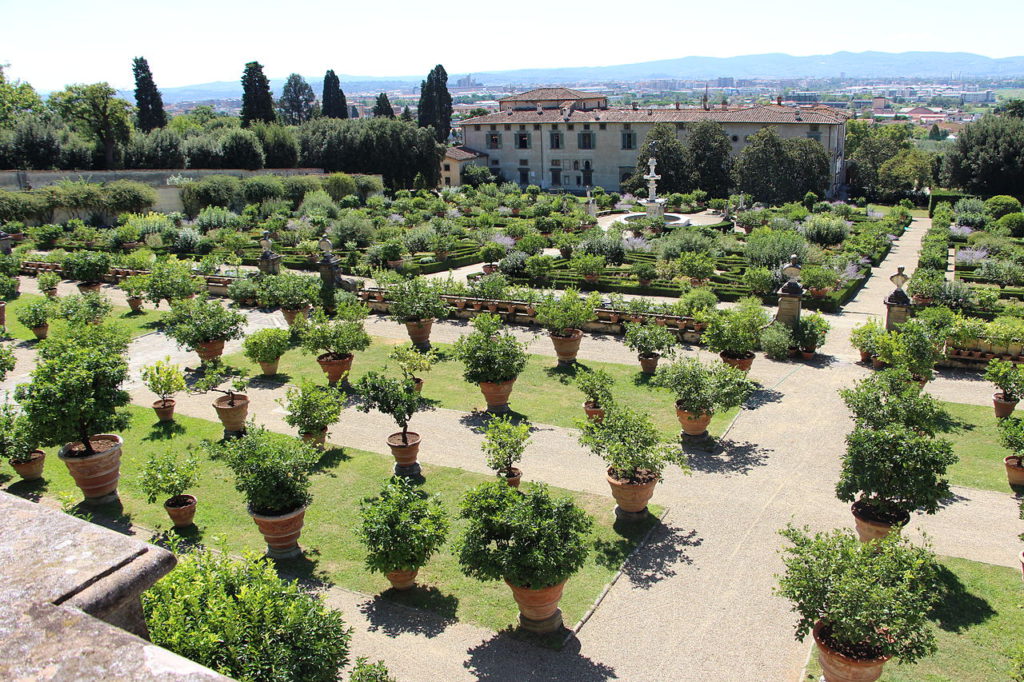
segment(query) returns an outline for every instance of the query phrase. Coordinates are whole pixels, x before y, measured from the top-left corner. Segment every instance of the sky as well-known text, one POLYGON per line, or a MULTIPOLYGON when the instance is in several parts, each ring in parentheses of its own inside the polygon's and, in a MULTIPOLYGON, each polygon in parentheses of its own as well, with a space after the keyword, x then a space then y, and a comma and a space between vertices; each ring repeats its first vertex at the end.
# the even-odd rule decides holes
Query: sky
POLYGON ((997 58, 1024 54, 1020 33, 1024 4, 1021 0, 987 0, 977 3, 947 0, 863 0, 858 3, 818 3, 787 0, 733 0, 727 3, 672 0, 561 2, 521 0, 514 2, 432 2, 401 0, 350 3, 303 0, 179 0, 157 3, 150 0, 0 0, 0 64, 9 64, 7 74, 48 92, 70 83, 106 81, 119 89, 133 88, 131 59, 146 56, 160 88, 239 79, 246 61, 258 60, 270 78, 283 78, 294 72, 316 78, 332 67, 338 74, 390 77, 423 76, 438 62, 451 74, 524 68, 614 65, 689 56, 723 57, 774 52, 803 56, 841 51, 961 51, 997 58))

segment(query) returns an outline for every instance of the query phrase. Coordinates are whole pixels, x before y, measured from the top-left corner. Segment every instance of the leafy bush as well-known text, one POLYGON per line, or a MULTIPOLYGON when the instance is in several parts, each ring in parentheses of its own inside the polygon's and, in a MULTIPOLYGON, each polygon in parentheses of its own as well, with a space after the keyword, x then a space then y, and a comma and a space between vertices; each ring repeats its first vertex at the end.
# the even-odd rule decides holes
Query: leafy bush
POLYGON ((43 299, 29 302, 18 310, 15 316, 19 323, 31 329, 41 327, 48 324, 49 320, 56 315, 56 307, 53 302, 48 299, 43 299))
POLYGON ((441 290, 439 285, 430 280, 420 277, 415 277, 388 288, 389 312, 391 317, 398 322, 410 322, 447 317, 449 306, 441 297, 441 290))
POLYGON ((626 328, 624 342, 626 346, 643 357, 652 357, 659 354, 670 354, 678 344, 678 338, 663 325, 655 324, 628 324, 626 328))
POLYGON ((170 357, 166 356, 164 360, 159 360, 153 364, 142 368, 142 379, 147 388, 156 395, 165 403, 176 393, 185 390, 186 384, 184 375, 179 366, 170 362, 170 357))
POLYGON ((658 369, 652 382, 656 386, 668 389, 675 395, 678 408, 697 415, 722 412, 742 404, 756 389, 756 384, 747 378, 744 372, 717 361, 706 365, 695 358, 685 358, 670 365, 658 369))
POLYGON ((777 321, 772 323, 763 330, 760 336, 760 345, 768 358, 775 360, 784 360, 788 358, 789 349, 795 347, 794 335, 788 326, 783 323, 777 321))
POLYGON ((730 357, 744 357, 758 347, 761 329, 767 325, 769 320, 768 315, 756 299, 745 299, 733 309, 709 311, 708 325, 703 334, 703 339, 710 349, 716 352, 723 353, 730 357))
POLYGON ((194 351, 202 343, 222 340, 227 341, 242 337, 246 320, 245 316, 237 312, 229 310, 218 303, 203 297, 197 297, 193 299, 180 299, 172 302, 171 309, 164 319, 166 335, 173 339, 180 346, 194 351))
POLYGON ((62 264, 63 274, 69 279, 78 280, 83 283, 93 284, 100 282, 110 269, 111 263, 110 255, 104 252, 86 251, 77 251, 66 255, 62 264))
POLYGON ((830 214, 816 214, 808 217, 804 222, 801 231, 804 237, 812 243, 822 246, 829 246, 840 244, 846 238, 849 231, 849 226, 841 217, 830 214))
POLYGON ((809 266, 802 271, 801 276, 801 281, 803 285, 810 289, 819 289, 830 290, 837 286, 840 280, 839 274, 834 269, 817 266, 809 266))
POLYGON ((606 414, 601 421, 586 420, 578 424, 581 431, 579 442, 604 460, 612 476, 620 481, 632 483, 644 483, 654 480, 660 480, 665 466, 671 462, 677 463, 686 470, 684 461, 676 446, 662 441, 660 434, 648 416, 614 404, 605 405, 606 414))
MULTIPOLYGON (((392 677, 383 661, 378 660, 374 663, 369 663, 365 657, 360 657, 356 661, 349 678, 349 682, 397 682, 396 678, 392 677)), ((464 170, 481 169, 485 171, 489 174, 489 170, 481 166, 469 166, 464 170)))
POLYGON ((14 402, 6 402, 0 405, 0 459, 17 463, 29 461, 38 444, 38 440, 31 431, 31 424, 27 416, 21 414, 14 402))
POLYGON ((361 320, 347 319, 329 320, 322 310, 317 310, 302 330, 300 340, 301 347, 308 353, 315 354, 322 353, 330 355, 336 359, 367 348, 370 344, 370 338, 364 328, 361 320))
POLYGON ((544 297, 536 307, 536 322, 547 328, 552 335, 561 336, 571 336, 571 330, 577 329, 595 317, 594 310, 600 303, 600 298, 596 293, 582 299, 578 290, 571 288, 566 288, 560 297, 550 294, 544 297))
POLYGON ((776 278, 772 271, 765 267, 752 267, 746 269, 742 278, 743 283, 749 288, 754 295, 765 296, 774 292, 777 287, 776 278))
POLYGON ((463 375, 466 381, 473 383, 488 382, 498 383, 513 380, 525 369, 527 362, 526 343, 517 341, 514 335, 503 328, 500 316, 485 313, 477 316, 471 321, 474 331, 459 338, 454 347, 454 356, 465 365, 463 375))
POLYGON ((802 262, 805 258, 808 246, 807 241, 802 235, 791 231, 776 231, 769 228, 758 228, 751 233, 746 240, 745 257, 753 267, 763 267, 773 270, 788 262, 793 254, 797 255, 798 262, 802 262))
POLYGON ((850 337, 851 343, 858 350, 873 356, 877 354, 877 346, 878 340, 886 334, 886 330, 880 321, 875 318, 871 318, 852 329, 850 337))
POLYGON ((99 322, 113 310, 113 306, 107 298, 98 293, 90 292, 84 294, 74 295, 62 298, 57 301, 55 316, 65 320, 74 325, 83 325, 99 322))
POLYGON ((205 282, 193 274, 189 263, 172 259, 157 260, 152 266, 151 271, 146 282, 146 297, 157 307, 163 299, 172 304, 178 300, 187 298, 205 289, 205 282))
POLYGON ((914 376, 921 379, 930 379, 935 363, 943 356, 940 347, 942 339, 933 338, 925 324, 916 319, 912 319, 900 326, 897 331, 893 331, 879 337, 876 346, 879 358, 886 364, 907 369, 914 376))
POLYGON ((889 368, 866 377, 850 388, 840 390, 840 395, 852 413, 856 426, 869 429, 881 430, 891 427, 900 427, 932 436, 949 428, 952 418, 931 395, 922 391, 906 370, 895 368, 889 368))
POLYGON ((393 477, 375 498, 364 500, 360 506, 360 524, 356 529, 356 536, 367 549, 366 566, 371 572, 389 573, 396 571, 418 570, 439 550, 446 540, 449 528, 447 514, 439 497, 431 496, 401 477, 393 477))
POLYGON ((984 374, 985 380, 989 381, 1002 391, 1004 401, 1018 401, 1024 394, 1024 369, 1015 363, 996 358, 989 361, 984 374))
POLYGON ((370 371, 359 380, 353 387, 362 400, 357 409, 367 414, 371 410, 376 410, 393 418, 401 430, 403 444, 408 444, 408 426, 413 414, 426 408, 426 404, 419 393, 415 391, 411 379, 394 379, 375 371, 370 371))
POLYGON ((527 422, 514 423, 509 416, 500 416, 491 418, 484 430, 484 441, 482 446, 488 467, 500 475, 512 476, 514 467, 521 459, 529 439, 530 426, 527 422))
POLYGON ((576 372, 576 384, 585 397, 585 402, 596 408, 602 408, 612 403, 611 388, 614 382, 611 376, 603 370, 595 370, 576 372))
POLYGON ((276 361, 290 348, 290 332, 284 329, 266 328, 257 331, 245 338, 243 342, 243 352, 250 361, 257 363, 271 363, 276 361))
POLYGON ((278 307, 284 310, 306 310, 319 299, 320 285, 318 278, 296 274, 287 273, 283 274, 265 276, 261 283, 262 292, 260 303, 269 307, 278 307))
POLYGON ((150 454, 139 477, 139 485, 148 502, 153 505, 159 498, 174 498, 182 495, 198 481, 199 463, 195 457, 189 456, 180 462, 177 453, 173 450, 156 450, 150 454))
POLYGON ((289 387, 286 392, 287 400, 285 422, 289 425, 298 429, 301 434, 318 434, 324 429, 339 420, 344 403, 344 396, 333 388, 316 384, 308 380, 303 380, 299 387, 289 387))
POLYGON ((821 314, 814 313, 801 316, 797 323, 794 336, 798 346, 805 351, 812 351, 824 345, 830 326, 829 322, 821 314))
POLYGON ((1000 230, 1008 231, 1014 238, 1024 237, 1024 213, 1008 213, 997 220, 996 225, 1000 230))
POLYGON ((702 280, 710 279, 715 274, 715 262, 710 254, 703 252, 687 252, 681 254, 677 260, 680 270, 682 274, 693 279, 702 280))
POLYGON ((990 198, 984 202, 985 213, 993 220, 998 220, 1007 214, 1020 213, 1022 209, 1021 202, 1014 197, 1005 195, 997 195, 990 198))

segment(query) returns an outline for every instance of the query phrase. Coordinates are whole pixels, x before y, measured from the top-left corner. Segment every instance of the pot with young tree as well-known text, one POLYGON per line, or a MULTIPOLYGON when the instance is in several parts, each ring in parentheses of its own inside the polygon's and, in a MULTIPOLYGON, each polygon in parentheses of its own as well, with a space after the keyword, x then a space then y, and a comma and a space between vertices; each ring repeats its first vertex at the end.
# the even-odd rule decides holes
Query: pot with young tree
POLYGON ((642 323, 627 324, 624 339, 625 345, 633 351, 637 353, 643 375, 653 375, 657 369, 659 358, 663 356, 671 357, 678 344, 678 337, 666 327, 658 324, 642 323))
POLYGON ((657 271, 655 265, 647 261, 636 261, 630 267, 630 272, 638 281, 639 286, 643 288, 648 287, 657 275, 657 271))
POLYGON ((81 292, 99 292, 104 276, 110 271, 111 261, 110 255, 104 252, 83 250, 69 253, 65 256, 62 262, 62 269, 66 278, 79 281, 78 287, 81 292))
POLYGON ((134 313, 141 312, 143 307, 145 292, 148 291, 150 275, 131 275, 120 281, 117 286, 125 293, 130 309, 134 313))
POLYGON ((916 546, 900 536, 892 535, 868 544, 860 543, 849 530, 838 530, 811 535, 808 530, 790 526, 779 532, 793 544, 783 550, 785 572, 778 580, 777 594, 790 600, 799 618, 795 634, 800 641, 812 634, 818 649, 818 658, 825 682, 872 682, 881 676, 884 664, 892 657, 899 657, 901 665, 909 665, 937 650, 931 625, 932 609, 943 593, 939 565, 929 548, 916 546))
POLYGON ((422 392, 424 381, 421 377, 417 376, 418 373, 428 372, 439 359, 437 353, 432 350, 418 350, 413 344, 396 346, 389 355, 389 359, 395 361, 405 378, 413 382, 414 387, 417 392, 422 392))
POLYGON ((710 253, 704 252, 684 252, 678 257, 677 262, 680 273, 690 279, 690 283, 694 286, 701 286, 707 283, 715 273, 715 262, 714 258, 710 253))
POLYGON ((243 342, 243 352, 246 358, 255 363, 259 363, 263 375, 269 377, 277 374, 280 360, 284 353, 288 351, 291 346, 291 335, 288 330, 276 328, 264 328, 246 336, 243 342))
POLYGON ((396 591, 405 591, 414 588, 418 572, 445 543, 449 529, 449 518, 439 496, 431 496, 402 477, 395 477, 386 483, 376 497, 364 500, 360 505, 360 523, 356 529, 356 537, 367 550, 365 565, 371 572, 384 574, 396 591))
POLYGON ((120 387, 130 377, 126 355, 129 341, 127 333, 116 327, 86 325, 72 328, 40 345, 36 365, 29 382, 17 386, 14 394, 41 445, 61 446, 58 456, 66 465, 88 504, 101 504, 116 500, 123 440, 120 436, 109 432, 126 428, 130 422, 130 415, 121 409, 130 403, 130 395, 120 387))
POLYGON ((417 460, 421 439, 419 434, 408 430, 409 422, 415 413, 426 408, 427 404, 415 390, 411 380, 391 378, 377 371, 369 371, 353 387, 361 401, 357 406, 360 411, 367 413, 371 410, 376 410, 392 418, 402 430, 388 435, 387 442, 396 462, 394 471, 396 475, 411 477, 420 475, 421 468, 417 460))
POLYGON ((209 363, 223 356, 225 342, 243 337, 246 318, 242 314, 226 308, 219 303, 203 296, 190 299, 180 299, 172 301, 170 310, 164 318, 164 332, 180 346, 196 352, 202 363, 209 363))
POLYGON ((647 506, 657 483, 661 480, 664 469, 669 463, 676 463, 685 473, 689 470, 684 457, 677 446, 663 441, 658 430, 649 417, 617 404, 608 406, 602 421, 584 420, 578 424, 581 431, 579 443, 604 460, 608 467, 606 477, 617 504, 615 511, 617 518, 625 520, 642 520, 648 516, 647 506))
POLYGON ((55 299, 58 295, 58 286, 61 281, 61 277, 56 273, 48 271, 42 271, 37 273, 37 289, 51 299, 55 299))
POLYGON ((459 338, 453 348, 454 357, 464 364, 463 375, 466 381, 479 385, 487 404, 487 411, 494 413, 508 412, 509 397, 517 378, 525 368, 528 360, 526 352, 527 343, 516 340, 512 333, 504 329, 500 316, 484 312, 471 320, 474 331, 459 338))
POLYGON ((181 461, 173 450, 157 450, 150 455, 145 464, 139 478, 139 484, 149 503, 153 505, 159 498, 166 498, 163 506, 176 529, 192 526, 198 499, 185 491, 194 486, 198 480, 199 470, 199 460, 190 454, 181 461))
POLYGON ((482 484, 466 493, 460 505, 460 517, 466 521, 465 530, 457 540, 454 549, 463 573, 479 580, 504 580, 511 590, 520 611, 519 624, 525 630, 537 633, 554 632, 562 627, 562 614, 558 607, 567 579, 582 568, 589 552, 593 520, 567 497, 553 497, 544 485, 532 484, 516 490, 500 480, 482 484))
POLYGON ((497 266, 496 264, 507 255, 509 248, 503 244, 492 240, 483 244, 480 249, 478 255, 484 263, 482 272, 486 275, 496 272, 497 266))
POLYGON ((184 374, 179 366, 171 363, 168 355, 164 360, 160 360, 151 365, 142 368, 142 379, 147 388, 159 397, 152 406, 160 423, 173 421, 176 402, 171 396, 186 389, 186 383, 184 374))
POLYGON ((809 313, 801 316, 796 322, 794 332, 795 341, 800 348, 803 359, 813 359, 817 349, 824 345, 831 326, 825 317, 817 313, 809 313))
POLYGON ((1012 454, 1004 458, 1004 465, 1006 470, 1008 482, 1011 488, 1019 488, 1024 485, 1024 422, 1015 417, 1007 417, 999 421, 1000 440, 1003 446, 1009 449, 1012 454))
POLYGON ((188 299, 206 290, 205 280, 201 277, 197 277, 192 271, 192 263, 187 261, 180 261, 172 257, 158 260, 152 264, 145 290, 146 296, 156 307, 160 306, 161 301, 165 300, 172 305, 182 299, 188 299))
POLYGON ((262 291, 261 302, 269 307, 276 307, 280 308, 288 325, 293 326, 299 317, 305 315, 313 304, 320 299, 320 283, 318 278, 298 274, 286 273, 275 275, 268 275, 263 278, 261 283, 262 291))
POLYGON ((899 326, 897 330, 891 331, 880 337, 877 342, 878 358, 884 365, 905 368, 922 387, 931 379, 936 362, 942 358, 941 341, 933 338, 925 324, 917 319, 911 319, 899 326))
POLYGON ((371 340, 365 330, 362 319, 352 319, 339 316, 329 320, 322 310, 317 310, 310 321, 303 328, 300 339, 300 344, 304 351, 316 355, 318 363, 327 377, 329 385, 333 386, 351 371, 355 351, 360 351, 369 347, 371 340))
POLYGON ((42 478, 45 461, 45 452, 38 448, 37 438, 32 431, 32 426, 27 416, 21 414, 12 402, 5 402, 0 407, 0 459, 6 459, 24 481, 33 481, 42 478))
POLYGON ((15 316, 17 320, 34 334, 37 340, 42 340, 47 338, 49 330, 49 321, 57 315, 56 302, 48 299, 30 301, 18 310, 15 316))
POLYGON ((596 254, 582 253, 578 253, 573 255, 570 261, 569 266, 576 274, 589 284, 596 284, 604 272, 606 267, 606 260, 604 256, 596 254))
POLYGON ((547 329, 556 351, 559 366, 574 365, 583 336, 582 326, 596 318, 595 310, 601 304, 600 295, 593 293, 586 297, 581 297, 580 292, 572 288, 566 288, 559 297, 551 293, 544 297, 536 306, 536 322, 547 329))
POLYGON ((701 338, 711 350, 718 352, 723 362, 746 372, 750 369, 755 356, 754 352, 758 347, 762 329, 770 323, 769 317, 757 299, 744 299, 734 308, 723 310, 706 310, 706 325, 701 338))
POLYGON ((604 370, 596 369, 597 370, 581 371, 576 373, 576 385, 584 396, 583 409, 588 419, 599 421, 604 418, 605 410, 613 401, 611 390, 615 380, 604 370))
POLYGON ((987 365, 984 378, 994 384, 1000 390, 993 395, 995 416, 1000 419, 1010 416, 1024 393, 1024 370, 1016 363, 997 358, 993 358, 987 365))
POLYGON ((529 440, 530 425, 525 422, 515 423, 508 414, 491 418, 484 429, 483 449, 488 467, 492 469, 512 487, 519 487, 522 475, 522 471, 516 465, 521 459, 529 440))
POLYGON ((918 383, 912 381, 909 371, 904 368, 895 367, 885 369, 864 378, 850 388, 840 390, 840 395, 851 412, 856 426, 883 431, 887 427, 898 426, 932 437, 949 430, 954 421, 952 415, 946 411, 936 399, 922 390, 918 383))
POLYGON ((308 380, 303 380, 299 387, 289 387, 286 392, 286 403, 282 403, 287 411, 284 419, 287 424, 298 429, 300 436, 304 442, 322 449, 325 444, 329 426, 339 421, 344 402, 343 394, 332 388, 315 384, 308 380))
POLYGON ((401 239, 390 239, 380 244, 380 258, 386 262, 389 268, 393 270, 400 270, 404 264, 404 257, 406 253, 405 245, 401 239))
POLYGON ((86 291, 85 293, 77 294, 63 298, 55 302, 55 316, 68 322, 72 325, 100 324, 113 310, 113 304, 101 293, 86 291))
POLYGON ((224 365, 218 360, 212 360, 204 365, 198 372, 198 377, 193 383, 190 389, 191 393, 200 394, 212 391, 223 394, 214 400, 212 404, 225 430, 225 438, 237 437, 245 431, 249 405, 249 398, 243 393, 248 383, 245 375, 233 368, 224 365), (219 387, 228 381, 228 389, 219 387))
POLYGON ((810 293, 813 298, 820 299, 824 299, 830 291, 834 290, 840 281, 840 276, 838 272, 832 268, 812 265, 804 268, 800 274, 800 282, 810 293))
POLYGON ((742 404, 756 389, 756 385, 743 371, 721 362, 705 364, 696 358, 685 358, 658 370, 652 382, 654 386, 665 388, 674 393, 677 417, 685 435, 692 438, 706 438, 708 426, 714 414, 726 411, 742 404))
POLYGON ((449 306, 441 297, 442 291, 441 286, 423 277, 413 277, 389 288, 387 295, 390 317, 397 322, 404 323, 412 343, 420 348, 429 348, 431 328, 435 319, 447 317, 449 306))
POLYGON ((884 325, 876 318, 870 318, 865 322, 854 327, 851 332, 850 337, 851 344, 859 351, 861 363, 866 363, 871 361, 873 357, 877 356, 878 351, 877 346, 878 341, 886 332, 884 325))

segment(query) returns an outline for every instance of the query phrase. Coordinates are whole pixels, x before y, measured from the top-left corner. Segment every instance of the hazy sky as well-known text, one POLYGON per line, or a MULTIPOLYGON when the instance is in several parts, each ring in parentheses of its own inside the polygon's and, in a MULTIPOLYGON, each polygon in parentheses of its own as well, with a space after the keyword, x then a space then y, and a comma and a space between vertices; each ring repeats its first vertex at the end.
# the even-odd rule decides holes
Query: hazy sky
POLYGON ((1022 0, 985 0, 973 3, 956 0, 870 0, 846 3, 793 2, 789 0, 733 0, 729 2, 686 2, 679 0, 561 2, 546 0, 451 2, 399 1, 315 2, 308 0, 175 0, 160 3, 144 0, 0 0, 0 63, 10 63, 8 73, 46 91, 69 83, 107 81, 119 89, 132 87, 131 57, 146 56, 160 87, 239 79, 246 61, 259 60, 270 78, 284 77, 294 71, 313 78, 331 67, 340 74, 422 77, 438 62, 450 73, 536 67, 597 66, 690 56, 729 56, 774 52, 807 55, 841 51, 964 51, 1000 58, 1024 53, 1019 34, 1024 8, 1022 0))

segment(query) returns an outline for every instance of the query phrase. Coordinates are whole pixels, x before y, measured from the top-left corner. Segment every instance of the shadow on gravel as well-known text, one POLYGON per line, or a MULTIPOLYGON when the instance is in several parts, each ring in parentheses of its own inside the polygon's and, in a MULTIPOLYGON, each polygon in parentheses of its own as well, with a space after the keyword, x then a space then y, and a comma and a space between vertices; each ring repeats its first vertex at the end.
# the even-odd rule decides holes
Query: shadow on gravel
MULTIPOLYGON (((519 424, 524 422, 529 423, 529 418, 527 415, 511 410, 501 414, 491 413, 484 410, 473 409, 474 411, 465 414, 459 418, 459 422, 464 426, 476 433, 483 433, 487 425, 495 416, 508 416, 514 424, 519 424)), ((533 432, 539 430, 531 425, 530 431, 533 432)))
POLYGON ((718 448, 713 452, 707 452, 696 450, 689 452, 689 465, 694 471, 717 474, 747 474, 756 467, 766 465, 769 451, 755 444, 747 442, 739 442, 728 439, 718 440, 718 448))
MULTIPOLYGON (((674 566, 681 564, 692 564, 693 560, 687 553, 687 549, 700 546, 704 540, 697 536, 697 530, 685 531, 681 529, 660 524, 651 531, 645 542, 638 546, 632 555, 628 557, 622 566, 623 574, 633 586, 643 589, 648 589, 660 581, 677 575, 674 566)), ((609 548, 601 548, 602 544, 611 545, 599 541, 596 548, 599 554, 598 562, 603 564, 602 552, 609 548)))
POLYGON ((780 402, 785 395, 781 392, 770 388, 760 387, 750 396, 744 404, 745 409, 756 409, 764 405, 772 403, 780 402))
POLYGON ((391 637, 406 633, 420 634, 428 638, 436 637, 457 621, 456 614, 459 601, 456 596, 443 593, 435 587, 416 584, 412 589, 405 591, 390 589, 362 604, 359 609, 369 622, 369 630, 374 632, 379 631, 391 637))
POLYGON ((617 678, 614 668, 580 655, 580 643, 573 633, 567 630, 554 633, 543 638, 530 635, 519 630, 505 630, 467 651, 469 658, 463 665, 477 680, 506 682, 513 679, 517 682, 535 682, 555 680, 570 680, 574 682, 595 682, 617 678), (549 652, 530 644, 558 650, 549 652))

